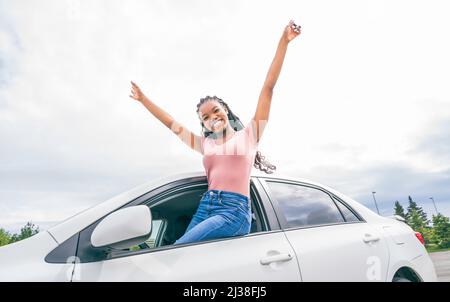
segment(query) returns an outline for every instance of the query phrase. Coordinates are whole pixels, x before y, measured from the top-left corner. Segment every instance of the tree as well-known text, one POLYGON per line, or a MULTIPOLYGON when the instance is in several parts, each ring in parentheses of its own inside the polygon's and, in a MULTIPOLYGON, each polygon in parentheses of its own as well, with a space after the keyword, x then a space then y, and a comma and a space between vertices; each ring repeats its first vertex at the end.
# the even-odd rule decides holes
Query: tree
POLYGON ((394 212, 395 210, 394 215, 398 215, 404 218, 406 218, 406 216, 404 210, 404 209, 401 204, 400 204, 398 200, 395 203, 394 212))
POLYGON ((11 237, 10 233, 5 230, 2 228, 0 228, 0 246, 6 245, 10 243, 11 237))
POLYGON ((39 231, 39 227, 38 227, 31 222, 27 222, 27 224, 23 227, 21 229, 20 234, 14 234, 11 238, 10 243, 16 242, 30 237, 38 233, 39 231))
POLYGON ((418 214, 423 222, 424 226, 428 226, 429 222, 427 215, 423 210, 422 208, 417 205, 417 203, 412 200, 411 196, 408 196, 409 205, 408 206, 406 216, 406 220, 408 220, 412 214, 413 210, 418 214))
POLYGON ((432 229, 425 224, 422 217, 416 209, 412 208, 409 212, 409 215, 407 216, 406 223, 415 231, 421 233, 426 245, 432 242, 432 229))
POLYGON ((406 221, 407 223, 413 230, 418 231, 419 231, 425 227, 425 224, 421 216, 416 209, 412 208, 414 209, 408 210, 407 220, 406 221))
POLYGON ((450 226, 449 217, 447 217, 439 213, 438 215, 432 215, 433 227, 434 233, 434 237, 439 247, 444 248, 450 247, 450 226))

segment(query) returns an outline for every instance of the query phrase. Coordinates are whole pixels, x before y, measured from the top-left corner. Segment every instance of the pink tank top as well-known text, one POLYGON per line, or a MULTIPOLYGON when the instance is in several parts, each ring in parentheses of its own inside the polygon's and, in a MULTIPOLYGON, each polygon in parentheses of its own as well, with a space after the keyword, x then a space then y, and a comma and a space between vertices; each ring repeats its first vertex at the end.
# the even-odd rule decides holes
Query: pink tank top
POLYGON ((258 145, 256 131, 256 124, 252 119, 245 128, 235 132, 232 138, 224 143, 220 138, 216 141, 222 145, 217 145, 215 139, 202 137, 201 141, 202 145, 203 163, 207 177, 209 190, 213 189, 234 192, 250 197, 249 193, 251 169, 252 169, 258 145))

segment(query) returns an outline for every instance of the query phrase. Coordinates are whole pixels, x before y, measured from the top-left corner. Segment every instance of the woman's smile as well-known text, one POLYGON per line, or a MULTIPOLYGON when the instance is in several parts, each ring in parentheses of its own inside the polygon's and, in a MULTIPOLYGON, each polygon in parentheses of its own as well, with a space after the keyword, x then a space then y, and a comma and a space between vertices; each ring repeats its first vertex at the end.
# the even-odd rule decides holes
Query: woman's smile
POLYGON ((210 124, 210 127, 213 129, 218 129, 222 126, 224 122, 223 119, 215 119, 217 120, 213 120, 210 124))

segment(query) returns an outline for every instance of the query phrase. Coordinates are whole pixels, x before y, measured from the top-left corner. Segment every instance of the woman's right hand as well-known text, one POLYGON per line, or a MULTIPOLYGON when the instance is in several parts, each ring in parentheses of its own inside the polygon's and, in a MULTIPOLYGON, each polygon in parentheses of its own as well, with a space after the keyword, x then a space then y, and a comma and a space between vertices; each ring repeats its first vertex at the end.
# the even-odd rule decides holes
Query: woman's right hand
POLYGON ((131 95, 128 95, 132 98, 140 102, 142 102, 146 97, 139 87, 133 82, 131 81, 132 86, 131 95))

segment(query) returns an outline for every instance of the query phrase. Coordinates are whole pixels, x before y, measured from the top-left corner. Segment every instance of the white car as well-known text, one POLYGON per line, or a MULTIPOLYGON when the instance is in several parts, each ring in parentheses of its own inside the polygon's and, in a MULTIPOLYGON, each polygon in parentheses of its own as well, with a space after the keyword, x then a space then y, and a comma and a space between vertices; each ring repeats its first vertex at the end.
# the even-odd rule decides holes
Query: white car
POLYGON ((0 281, 269 281, 437 281, 434 266, 421 240, 421 236, 399 219, 379 216, 368 208, 331 188, 309 180, 286 177, 272 177, 258 171, 251 178, 251 205, 253 220, 249 235, 202 241, 188 244, 172 245, 184 232, 199 204, 202 195, 207 189, 207 180, 204 172, 181 174, 146 183, 86 210, 60 223, 25 240, 0 248, 0 281))

